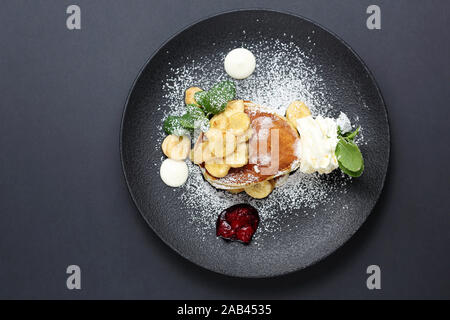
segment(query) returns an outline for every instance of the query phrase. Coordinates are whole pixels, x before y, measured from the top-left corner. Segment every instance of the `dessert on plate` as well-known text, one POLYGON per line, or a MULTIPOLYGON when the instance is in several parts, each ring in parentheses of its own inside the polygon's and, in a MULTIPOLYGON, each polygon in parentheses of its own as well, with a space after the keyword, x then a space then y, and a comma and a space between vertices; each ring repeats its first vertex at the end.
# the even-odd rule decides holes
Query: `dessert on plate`
MULTIPOLYGON (((360 128, 352 132, 352 126, 346 115, 342 113, 335 119, 318 115, 314 117, 305 103, 296 100, 289 104, 284 115, 277 114, 268 107, 260 105, 249 100, 236 99, 236 87, 232 81, 221 81, 206 91, 199 87, 189 87, 185 93, 185 113, 180 116, 170 116, 165 119, 163 129, 168 135, 164 140, 161 147, 168 159, 164 160, 160 172, 162 180, 168 185, 174 187, 182 186, 188 178, 188 168, 185 161, 187 159, 198 165, 205 180, 215 188, 235 194, 243 192, 255 199, 263 199, 269 196, 276 187, 282 185, 289 177, 290 173, 299 170, 306 174, 329 174, 339 167, 343 173, 353 177, 359 177, 364 169, 362 154, 354 141, 360 128)), ((217 236, 227 239, 249 243, 259 223, 256 209, 247 204, 240 204, 228 208, 219 215, 216 232, 217 236)), ((254 58, 247 52, 238 52, 227 61, 226 69, 230 76, 242 79, 250 75, 254 69, 254 58), (232 63, 241 64, 248 60, 252 64, 243 75, 232 63)))
POLYGON ((300 138, 298 133, 285 117, 275 114, 269 109, 248 101, 238 100, 228 102, 224 112, 219 114, 220 120, 213 118, 210 122, 210 128, 207 132, 200 135, 194 146, 193 153, 193 162, 200 165, 204 178, 214 187, 236 193, 244 191, 254 198, 264 198, 273 190, 275 183, 273 179, 290 173, 298 168, 300 164, 298 153, 300 138), (224 144, 226 148, 216 147, 224 144), (218 141, 214 139, 220 134, 218 141))

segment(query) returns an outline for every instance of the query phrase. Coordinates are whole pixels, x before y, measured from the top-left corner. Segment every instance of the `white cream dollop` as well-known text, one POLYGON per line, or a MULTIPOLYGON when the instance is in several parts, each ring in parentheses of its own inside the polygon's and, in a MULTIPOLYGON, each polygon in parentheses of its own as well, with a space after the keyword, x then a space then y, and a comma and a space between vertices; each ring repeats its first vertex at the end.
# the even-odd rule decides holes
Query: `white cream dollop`
POLYGON ((256 66, 256 61, 255 57, 252 52, 244 48, 236 48, 229 52, 224 60, 224 64, 225 70, 230 77, 237 79, 242 79, 246 78, 251 75, 254 71, 256 66))
POLYGON ((169 186, 174 187, 178 187, 184 184, 188 177, 188 167, 184 161, 179 161, 168 158, 163 161, 160 168, 160 175, 163 182, 169 186))
POLYGON ((308 173, 318 172, 322 174, 326 174, 331 172, 339 166, 335 155, 335 151, 338 140, 337 135, 337 125, 335 120, 331 118, 324 118, 318 115, 315 120, 311 115, 297 120, 297 129, 300 135, 299 154, 301 163, 300 168, 301 172, 308 173))

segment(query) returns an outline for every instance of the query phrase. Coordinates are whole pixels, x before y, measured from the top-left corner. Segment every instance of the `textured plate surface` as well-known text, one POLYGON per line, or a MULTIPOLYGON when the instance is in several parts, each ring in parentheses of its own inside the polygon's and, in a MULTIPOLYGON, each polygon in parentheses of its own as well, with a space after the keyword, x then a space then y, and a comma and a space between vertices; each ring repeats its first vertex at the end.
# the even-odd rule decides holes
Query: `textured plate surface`
MULTIPOLYGON (((322 259, 337 249, 356 232, 369 215, 382 190, 389 160, 389 128, 385 106, 375 81, 359 57, 341 40, 318 25, 297 16, 265 10, 246 10, 222 14, 199 22, 173 37, 151 58, 137 79, 130 94, 124 113, 121 131, 121 153, 123 169, 130 193, 138 209, 151 228, 172 248, 189 260, 205 268, 224 274, 243 277, 268 277, 289 273, 306 267, 322 259), (214 228, 207 232, 206 240, 198 232, 198 228, 189 221, 188 210, 180 199, 181 189, 172 189, 163 184, 159 176, 159 166, 153 165, 161 161, 162 153, 157 142, 149 138, 160 135, 159 129, 164 116, 162 111, 157 110, 157 105, 164 105, 164 93, 161 89, 161 84, 174 65, 183 65, 188 57, 194 60, 206 55, 228 52, 231 44, 245 36, 245 40, 257 42, 269 38, 282 38, 287 32, 301 46, 309 47, 307 35, 314 33, 314 53, 308 64, 321 66, 319 71, 327 97, 336 107, 349 115, 357 115, 365 137, 370 143, 359 146, 365 158, 365 171, 362 177, 352 180, 347 191, 329 202, 315 208, 302 210, 302 214, 293 214, 285 216, 276 237, 259 234, 258 246, 228 243, 216 238, 214 228)), ((224 67, 219 63, 210 65, 211 72, 224 67)))

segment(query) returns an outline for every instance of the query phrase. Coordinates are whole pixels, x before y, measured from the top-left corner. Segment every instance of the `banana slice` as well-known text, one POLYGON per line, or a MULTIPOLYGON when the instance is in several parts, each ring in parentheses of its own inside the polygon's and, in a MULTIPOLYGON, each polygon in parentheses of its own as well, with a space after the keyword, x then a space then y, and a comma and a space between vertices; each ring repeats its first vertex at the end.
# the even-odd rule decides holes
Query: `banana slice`
POLYGON ((203 161, 203 154, 204 144, 206 143, 196 143, 190 155, 190 160, 195 164, 201 164, 203 161))
POLYGON ((242 192, 245 190, 243 189, 232 189, 227 191, 229 191, 229 192, 233 194, 237 194, 242 192))
POLYGON ((198 105, 197 101, 195 99, 195 93, 198 92, 203 91, 201 88, 197 87, 191 87, 187 89, 185 93, 185 103, 188 104, 193 104, 198 105))
POLYGON ((237 136, 237 141, 236 139, 237 144, 243 143, 248 141, 251 137, 253 133, 253 132, 252 128, 249 128, 243 135, 239 136, 237 136))
POLYGON ((223 133, 225 132, 219 129, 211 127, 205 134, 205 135, 208 140, 209 141, 213 142, 223 139, 223 133))
POLYGON ((175 160, 185 160, 188 155, 190 151, 191 147, 191 142, 188 136, 184 136, 168 135, 164 140, 162 144, 162 149, 164 154, 169 158, 175 160))
POLYGON ((237 136, 243 135, 246 132, 250 125, 250 119, 249 117, 246 113, 242 112, 237 112, 233 114, 229 117, 229 121, 228 128, 231 132, 237 136))
POLYGON ((225 117, 229 117, 233 114, 237 112, 244 112, 244 101, 242 100, 233 100, 228 102, 224 112, 225 117))
POLYGON ((205 147, 204 147, 202 155, 204 163, 205 162, 210 161, 215 158, 215 156, 212 150, 212 147, 210 143, 209 142, 205 142, 205 147))
POLYGON ((221 178, 226 176, 227 175, 230 168, 231 167, 225 164, 209 163, 205 163, 205 168, 208 172, 211 175, 217 178, 221 178))
POLYGON ((236 137, 231 133, 227 131, 223 131, 216 129, 212 128, 205 134, 208 139, 209 145, 212 152, 214 156, 219 157, 224 157, 234 152, 236 148, 236 137))
POLYGON ((295 101, 291 102, 286 111, 286 117, 291 125, 295 128, 296 128, 296 121, 301 118, 311 115, 311 111, 310 110, 303 102, 299 101, 295 101))
POLYGON ((216 129, 222 130, 226 130, 229 124, 229 120, 225 115, 223 112, 212 117, 210 121, 210 127, 216 129))
POLYGON ((266 197, 272 192, 274 188, 272 183, 270 181, 266 180, 259 183, 253 185, 244 189, 244 190, 247 194, 253 198, 257 199, 261 199, 266 197))
POLYGON ((282 186, 287 183, 287 182, 289 178, 289 174, 284 174, 284 175, 277 177, 271 180, 271 181, 274 185, 274 187, 278 187, 282 186))
POLYGON ((233 168, 237 168, 242 167, 248 163, 248 144, 244 142, 237 145, 236 150, 236 151, 231 154, 227 156, 226 155, 225 162, 226 164, 233 168))
POLYGON ((190 157, 191 161, 195 164, 200 164, 206 161, 209 161, 214 158, 214 156, 210 148, 209 143, 208 141, 203 141, 205 142, 197 143, 194 147, 194 148, 191 152, 190 157))

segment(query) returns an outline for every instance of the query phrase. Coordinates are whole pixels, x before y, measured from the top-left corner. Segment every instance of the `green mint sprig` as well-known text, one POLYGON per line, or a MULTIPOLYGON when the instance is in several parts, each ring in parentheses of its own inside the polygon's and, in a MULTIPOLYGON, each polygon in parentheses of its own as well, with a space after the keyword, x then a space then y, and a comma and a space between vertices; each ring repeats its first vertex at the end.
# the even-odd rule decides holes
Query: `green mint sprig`
POLYGON ((166 133, 170 135, 171 134, 178 135, 176 136, 181 136, 189 134, 189 130, 185 128, 182 124, 183 123, 182 118, 181 116, 168 116, 164 122, 163 124, 163 128, 166 133))
POLYGON ((358 127, 355 131, 344 134, 341 133, 341 129, 338 125, 338 142, 335 150, 335 154, 337 158, 340 169, 346 174, 352 177, 360 177, 364 170, 364 161, 361 152, 359 148, 354 141, 355 138, 359 132, 360 128, 358 127))
POLYGON ((235 84, 231 81, 222 81, 213 86, 209 91, 202 91, 195 93, 194 97, 197 102, 202 106, 208 116, 217 114, 223 112, 229 100, 233 100, 236 94, 236 89, 235 84))
POLYGON ((194 94, 195 99, 200 106, 189 104, 186 107, 186 113, 181 116, 170 116, 164 121, 163 128, 167 134, 173 134, 179 136, 189 134, 191 130, 199 128, 203 131, 207 131, 209 128, 209 117, 223 111, 229 101, 234 99, 236 92, 235 84, 230 81, 223 81, 213 86, 209 91, 200 91, 194 94))
POLYGON ((168 134, 173 134, 179 136, 184 135, 188 135, 191 130, 198 128, 202 129, 202 131, 207 130, 209 125, 209 121, 202 109, 195 105, 190 104, 186 106, 186 113, 181 116, 169 116, 164 122, 163 127, 164 131, 168 134))

